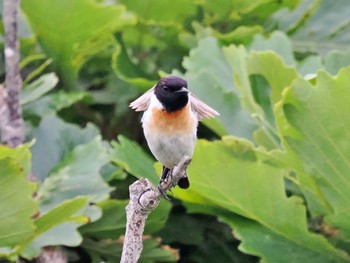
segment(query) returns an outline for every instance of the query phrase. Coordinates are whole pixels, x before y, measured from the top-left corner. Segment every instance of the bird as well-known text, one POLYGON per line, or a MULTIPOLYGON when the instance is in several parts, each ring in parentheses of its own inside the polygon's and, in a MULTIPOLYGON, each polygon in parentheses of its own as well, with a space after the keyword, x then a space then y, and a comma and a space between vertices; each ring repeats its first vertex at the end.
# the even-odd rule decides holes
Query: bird
MULTIPOLYGON (((197 137, 197 130, 198 122, 204 118, 212 118, 218 116, 218 112, 210 107, 189 91, 187 81, 177 76, 170 75, 162 78, 150 89, 138 98, 130 103, 130 107, 137 112, 144 111, 141 121, 144 134, 150 150, 153 155, 163 166, 161 181, 167 178, 168 173, 186 156, 192 158, 197 137)), ((190 183, 186 172, 186 176, 182 178, 178 181, 178 186, 183 189, 189 188, 190 183)))

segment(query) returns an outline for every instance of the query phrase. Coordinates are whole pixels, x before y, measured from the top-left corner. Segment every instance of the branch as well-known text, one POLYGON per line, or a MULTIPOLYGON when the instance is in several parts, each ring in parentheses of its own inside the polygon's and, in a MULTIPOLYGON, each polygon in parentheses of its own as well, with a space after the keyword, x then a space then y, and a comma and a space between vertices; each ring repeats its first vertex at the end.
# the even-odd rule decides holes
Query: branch
POLYGON ((2 140, 7 142, 10 147, 15 147, 23 143, 24 137, 24 123, 22 117, 22 111, 19 99, 19 95, 22 83, 22 80, 20 75, 19 64, 20 57, 19 52, 19 45, 17 37, 17 14, 19 6, 19 0, 4 0, 3 13, 5 36, 5 46, 4 53, 5 57, 6 75, 5 80, 6 92, 2 87, 1 90, 0 99, 5 100, 3 105, 7 105, 7 109, 2 106, 0 110, 5 115, 1 117, 0 121, 2 140))
POLYGON ((142 178, 133 183, 129 188, 130 194, 130 201, 126 208, 126 215, 127 219, 126 228, 126 232, 123 247, 123 251, 120 263, 136 263, 140 257, 143 247, 142 239, 145 223, 149 214, 158 206, 162 195, 160 191, 165 192, 178 184, 178 180, 186 176, 186 170, 192 159, 186 156, 181 161, 172 171, 172 176, 168 176, 167 179, 160 183, 159 188, 153 186, 149 180, 142 178))
POLYGON ((68 261, 68 257, 67 255, 62 248, 55 246, 57 247, 46 247, 45 249, 36 260, 36 263, 47 263, 51 262, 52 263, 67 263, 68 261))

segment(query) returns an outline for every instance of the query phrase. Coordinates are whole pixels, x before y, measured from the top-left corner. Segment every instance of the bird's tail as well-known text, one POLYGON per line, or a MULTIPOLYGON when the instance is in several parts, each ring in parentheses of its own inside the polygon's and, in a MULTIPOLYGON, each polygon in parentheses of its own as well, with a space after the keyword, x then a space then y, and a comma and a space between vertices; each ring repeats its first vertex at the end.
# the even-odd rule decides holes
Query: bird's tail
POLYGON ((185 189, 189 188, 190 184, 189 179, 187 175, 187 174, 186 172, 186 177, 181 178, 178 182, 178 186, 183 189, 185 189))

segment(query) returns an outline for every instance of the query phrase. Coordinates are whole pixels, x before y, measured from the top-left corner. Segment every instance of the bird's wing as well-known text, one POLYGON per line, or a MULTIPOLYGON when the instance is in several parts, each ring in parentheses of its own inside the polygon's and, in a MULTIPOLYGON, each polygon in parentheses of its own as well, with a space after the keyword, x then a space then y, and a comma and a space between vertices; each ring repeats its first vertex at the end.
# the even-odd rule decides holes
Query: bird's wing
POLYGON ((150 103, 151 97, 152 96, 154 92, 155 86, 153 87, 142 95, 137 99, 130 103, 129 106, 130 107, 136 111, 145 111, 147 110, 150 103))
POLYGON ((212 118, 216 116, 221 115, 219 113, 210 107, 194 95, 192 94, 190 94, 191 107, 193 111, 197 113, 198 119, 200 120, 204 118, 212 118))

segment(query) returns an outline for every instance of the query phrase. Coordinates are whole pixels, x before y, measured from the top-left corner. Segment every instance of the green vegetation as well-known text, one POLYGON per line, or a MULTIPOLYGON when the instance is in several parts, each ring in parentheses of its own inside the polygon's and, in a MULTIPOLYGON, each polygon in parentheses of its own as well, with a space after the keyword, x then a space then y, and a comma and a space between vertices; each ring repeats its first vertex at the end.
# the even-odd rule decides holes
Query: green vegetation
MULTIPOLYGON (((187 79, 191 91, 221 114, 218 118, 204 121, 199 127, 199 140, 188 172, 191 183, 189 190, 175 189, 171 202, 164 199, 147 221, 144 248, 140 262, 305 262, 314 263, 350 262, 350 121, 348 108, 350 104, 350 2, 343 0, 287 0, 283 1, 261 0, 179 1, 145 0, 26 0, 21 2, 22 16, 20 21, 21 71, 24 81, 21 98, 26 129, 26 144, 14 149, 0 146, 0 258, 14 262, 20 257, 30 260, 40 254, 42 248, 48 246, 64 246, 71 262, 116 262, 120 259, 129 185, 138 178, 145 177, 156 184, 161 168, 148 151, 139 122, 141 115, 128 108, 129 102, 154 85, 161 76, 175 74, 187 79), (37 184, 25 180, 30 170, 38 180, 37 184)), ((4 57, 0 61, 0 73, 4 81, 4 57)))

